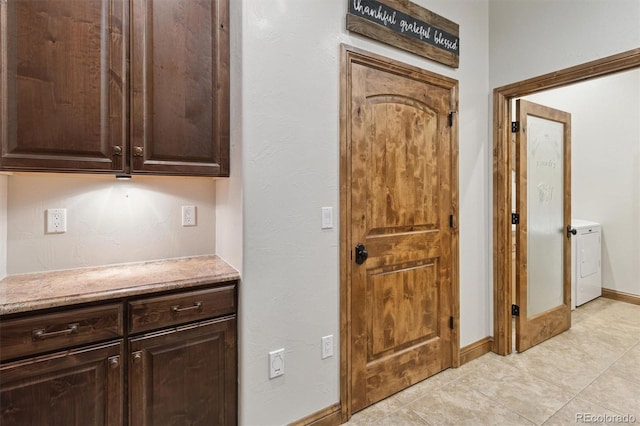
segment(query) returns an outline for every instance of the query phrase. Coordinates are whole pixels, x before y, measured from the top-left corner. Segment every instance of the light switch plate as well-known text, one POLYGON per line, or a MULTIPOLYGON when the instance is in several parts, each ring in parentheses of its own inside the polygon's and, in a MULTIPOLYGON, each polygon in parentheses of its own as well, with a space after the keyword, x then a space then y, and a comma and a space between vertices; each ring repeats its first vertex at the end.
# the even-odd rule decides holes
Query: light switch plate
POLYGON ((333 211, 332 207, 322 207, 322 221, 321 228, 324 229, 329 229, 333 228, 333 211))
POLYGON ((322 351, 321 358, 324 359, 333 356, 333 335, 330 335, 322 337, 322 351))

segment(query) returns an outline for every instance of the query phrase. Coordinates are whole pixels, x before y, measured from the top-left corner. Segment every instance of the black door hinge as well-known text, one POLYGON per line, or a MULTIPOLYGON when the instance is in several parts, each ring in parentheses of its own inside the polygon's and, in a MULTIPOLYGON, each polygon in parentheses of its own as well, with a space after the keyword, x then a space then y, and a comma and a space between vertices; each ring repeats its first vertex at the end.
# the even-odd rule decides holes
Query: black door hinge
POLYGON ((511 129, 512 133, 516 133, 519 132, 520 128, 519 122, 515 121, 511 123, 511 129))
POLYGON ((452 110, 449 114, 448 119, 448 123, 449 127, 452 127, 453 125, 454 116, 455 112, 453 111, 452 110))
POLYGON ((519 316, 520 314, 520 309, 518 305, 512 304, 511 311, 512 316, 519 316))
POLYGON ((511 222, 514 226, 515 225, 519 224, 520 220, 520 216, 519 213, 512 213, 511 218, 511 222))
POLYGON ((450 215, 449 218, 449 222, 450 228, 455 228, 454 215, 450 215))
POLYGON ((452 316, 450 316, 449 325, 450 329, 454 329, 454 317, 452 316))

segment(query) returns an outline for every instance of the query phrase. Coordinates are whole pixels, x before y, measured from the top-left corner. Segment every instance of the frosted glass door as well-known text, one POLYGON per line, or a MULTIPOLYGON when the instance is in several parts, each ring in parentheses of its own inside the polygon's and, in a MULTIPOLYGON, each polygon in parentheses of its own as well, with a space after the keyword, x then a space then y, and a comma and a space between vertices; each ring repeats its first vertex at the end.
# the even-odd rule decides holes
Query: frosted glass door
POLYGON ((516 136, 516 203, 520 219, 516 229, 516 299, 520 314, 516 319, 516 350, 522 351, 569 328, 570 324, 570 245, 566 228, 570 221, 570 114, 530 102, 520 100, 515 103, 520 128, 516 136))
POLYGON ((563 138, 564 124, 532 116, 528 119, 527 153, 527 216, 528 220, 527 239, 527 262, 528 268, 527 315, 531 317, 563 304, 563 268, 564 218, 563 163, 564 143, 563 138))

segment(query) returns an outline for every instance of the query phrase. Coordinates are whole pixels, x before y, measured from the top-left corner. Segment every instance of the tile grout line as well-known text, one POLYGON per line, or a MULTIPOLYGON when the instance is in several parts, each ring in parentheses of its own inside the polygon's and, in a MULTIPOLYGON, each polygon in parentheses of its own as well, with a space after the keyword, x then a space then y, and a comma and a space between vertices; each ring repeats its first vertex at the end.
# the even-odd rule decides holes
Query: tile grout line
MULTIPOLYGON (((624 376, 625 368, 614 367, 619 361, 633 351, 640 348, 640 338, 636 338, 635 333, 636 328, 640 329, 636 324, 628 323, 632 327, 627 337, 633 337, 629 346, 625 348, 626 344, 616 345, 616 342, 604 341, 605 345, 601 347, 605 351, 606 355, 602 355, 606 361, 602 363, 602 368, 592 380, 588 380, 588 384, 571 388, 564 388, 561 383, 555 383, 549 380, 547 375, 541 374, 544 373, 533 366, 531 371, 527 369, 527 373, 531 375, 535 379, 566 391, 570 398, 540 423, 532 420, 528 417, 515 411, 500 400, 496 400, 483 392, 481 383, 471 383, 467 384, 466 389, 480 395, 518 418, 535 425, 548 425, 553 418, 560 413, 561 419, 570 415, 567 408, 571 403, 580 404, 579 400, 590 409, 604 410, 621 415, 618 409, 612 409, 607 406, 603 406, 592 398, 583 396, 584 391, 601 379, 608 373, 615 374, 620 378, 634 384, 640 384, 640 382, 636 377, 628 378, 624 376), (606 360, 612 355, 611 361, 606 360), (617 350, 623 350, 619 355, 617 350)), ((427 397, 441 390, 449 388, 457 383, 459 385, 462 380, 486 365, 490 372, 492 368, 499 368, 500 364, 518 371, 522 373, 524 367, 520 367, 506 363, 504 357, 500 357, 496 360, 485 359, 490 362, 487 364, 478 363, 465 371, 458 374, 451 378, 443 378, 441 383, 434 383, 433 387, 428 386, 422 391, 418 391, 403 402, 396 396, 400 393, 389 396, 394 399, 391 403, 399 404, 390 411, 386 412, 384 405, 380 406, 382 411, 376 414, 377 410, 372 412, 370 416, 366 416, 352 424, 356 425, 386 425, 385 420, 390 420, 393 424, 393 417, 397 415, 399 419, 402 412, 415 416, 414 422, 409 424, 431 425, 433 424, 429 419, 424 417, 429 413, 414 411, 410 406, 420 399, 427 397), (492 364, 495 360, 497 364, 492 364)), ((602 306, 597 309, 583 312, 579 321, 573 322, 573 325, 587 321, 591 318, 596 322, 599 327, 608 327, 615 323, 615 314, 609 315, 603 310, 604 306, 609 307, 616 305, 616 301, 602 306), (602 316, 596 315, 602 312, 602 316)), ((580 354, 584 354, 589 356, 589 363, 596 360, 595 364, 599 364, 597 358, 592 356, 592 354, 584 349, 599 338, 597 333, 593 336, 585 334, 586 338, 579 336, 580 340, 580 348, 577 348, 578 352, 578 359, 583 359, 580 354)), ((585 370, 585 368, 576 369, 578 377, 583 371, 590 371, 592 374, 594 369, 585 370)), ((559 353, 562 354, 566 347, 564 344, 559 347, 559 353)), ((485 354, 477 360, 479 360, 487 356, 491 357, 491 354, 485 354)), ((524 352, 518 355, 526 357, 527 352, 524 352)), ((565 344, 572 345, 571 338, 565 344)), ((429 377, 423 381, 431 380, 429 377)), ((451 369, 452 372, 459 369, 451 369)), ((626 340, 624 339, 613 339, 616 340, 626 340)), ((582 380, 575 384, 579 384, 582 380)))
MULTIPOLYGON (((582 394, 582 392, 594 383, 610 370, 616 362, 617 362, 637 346, 640 346, 640 339, 634 343, 628 348, 618 357, 614 360, 602 371, 592 380, 588 384, 584 386, 566 403, 552 414, 542 425, 548 423, 551 418, 572 402, 582 394)), ((605 407, 595 402, 588 398, 581 397, 581 399, 602 408, 616 413, 621 415, 615 410, 608 407, 605 407)), ((539 377, 542 379, 546 381, 545 377, 539 377)))
MULTIPOLYGON (((604 375, 612 369, 613 365, 626 355, 628 353, 632 351, 636 346, 640 346, 640 340, 632 345, 619 357, 592 381, 588 385, 584 387, 576 397, 580 396, 584 390, 593 384, 604 375)), ((586 397, 582 397, 582 399, 596 405, 620 415, 622 415, 625 413, 619 413, 617 409, 612 408, 608 406, 604 406, 599 403, 594 401, 590 398, 586 397)), ((627 378, 623 379, 635 383, 640 383, 635 380, 631 380, 627 378)))

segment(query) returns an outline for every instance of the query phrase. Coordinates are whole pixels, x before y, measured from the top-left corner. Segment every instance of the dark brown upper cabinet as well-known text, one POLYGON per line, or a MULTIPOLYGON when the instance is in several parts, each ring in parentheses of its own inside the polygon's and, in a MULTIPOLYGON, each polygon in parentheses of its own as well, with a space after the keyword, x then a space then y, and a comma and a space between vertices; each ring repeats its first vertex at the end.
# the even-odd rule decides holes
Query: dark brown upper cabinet
POLYGON ((134 0, 132 9, 131 96, 132 165, 134 172, 172 174, 228 175, 229 121, 229 71, 228 0, 134 0))
POLYGON ((124 171, 123 151, 126 138, 126 35, 127 12, 122 1, 94 0, 85 1, 35 0, 11 0, 0 3, 1 75, 0 89, 2 102, 0 126, 2 145, 1 165, 3 170, 75 171, 124 171))
POLYGON ((1 150, 0 169, 10 171, 46 171, 218 176, 229 176, 229 0, 83 0, 8 0, 0 3, 0 83, 1 105, 0 128, 1 150))

